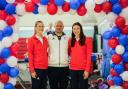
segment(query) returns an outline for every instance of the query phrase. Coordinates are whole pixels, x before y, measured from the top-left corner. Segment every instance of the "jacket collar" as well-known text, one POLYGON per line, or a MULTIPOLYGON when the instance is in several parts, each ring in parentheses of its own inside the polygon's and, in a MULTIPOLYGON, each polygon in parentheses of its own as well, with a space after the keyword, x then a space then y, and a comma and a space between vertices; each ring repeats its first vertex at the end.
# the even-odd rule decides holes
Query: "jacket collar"
MULTIPOLYGON (((58 36, 55 34, 55 30, 52 34, 54 36, 58 36)), ((66 35, 63 31, 61 37, 65 35, 66 35)))

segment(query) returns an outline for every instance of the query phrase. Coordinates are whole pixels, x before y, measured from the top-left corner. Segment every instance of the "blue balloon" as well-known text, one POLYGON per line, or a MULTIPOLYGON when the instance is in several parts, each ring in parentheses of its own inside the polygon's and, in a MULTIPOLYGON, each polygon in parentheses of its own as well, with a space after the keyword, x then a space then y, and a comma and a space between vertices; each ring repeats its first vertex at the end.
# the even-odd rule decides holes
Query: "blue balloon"
POLYGON ((38 14, 38 5, 35 5, 33 13, 36 14, 38 14))
POLYGON ((8 73, 10 77, 11 76, 13 78, 17 77, 19 73, 19 69, 15 67, 14 67, 10 68, 10 69, 8 73))
POLYGON ((7 73, 10 69, 10 67, 5 63, 3 64, 1 64, 0 67, 0 72, 3 73, 7 73))
POLYGON ((112 36, 117 37, 119 36, 121 31, 120 30, 118 27, 113 27, 112 30, 112 36))
POLYGON ((112 8, 112 11, 116 14, 118 15, 118 13, 119 15, 122 10, 122 8, 120 4, 118 3, 116 4, 114 4, 112 8))
POLYGON ((128 62, 128 51, 126 52, 122 55, 122 57, 124 62, 128 62))
POLYGON ((116 53, 115 50, 115 49, 110 48, 109 53, 112 55, 116 53))
POLYGON ((111 66, 111 68, 114 68, 116 64, 112 63, 111 66))
POLYGON ((119 37, 119 42, 120 44, 125 46, 126 45, 128 44, 128 36, 126 35, 122 35, 122 33, 119 37))
POLYGON ((108 0, 113 4, 115 4, 119 2, 119 0, 108 0))
POLYGON ((2 30, 0 30, 0 40, 1 42, 4 37, 4 34, 2 30))
POLYGON ((9 14, 11 14, 9 15, 15 14, 16 8, 13 4, 9 4, 5 7, 5 11, 9 14))
POLYGON ((0 54, 1 57, 6 59, 7 58, 10 56, 11 52, 9 48, 3 48, 0 54))
POLYGON ((107 40, 111 38, 112 36, 112 32, 110 31, 105 31, 103 34, 103 38, 107 40))
POLYGON ((65 1, 63 0, 54 0, 54 3, 58 6, 62 6, 63 5, 65 1))
POLYGON ((9 26, 6 26, 3 31, 4 35, 7 36, 11 36, 13 32, 13 28, 9 26))
POLYGON ((115 64, 114 70, 117 72, 115 73, 121 74, 124 70, 124 66, 122 64, 118 64, 116 66, 115 64))
POLYGON ((40 4, 45 5, 47 5, 49 2, 49 0, 40 0, 40 4))
POLYGON ((7 4, 6 0, 0 0, 0 10, 4 10, 5 8, 8 3, 7 4))
POLYGON ((108 75, 107 80, 113 80, 113 79, 112 75, 108 75))
POLYGON ((79 8, 80 4, 79 0, 71 0, 70 3, 71 10, 72 9, 77 10, 79 8))
POLYGON ((86 4, 84 3, 88 0, 79 0, 80 4, 86 4))
POLYGON ((114 84, 119 86, 122 85, 123 81, 121 77, 120 76, 117 76, 113 77, 114 84))
POLYGON ((126 45, 125 48, 126 51, 128 51, 128 45, 126 45))
POLYGON ((13 84, 9 83, 7 83, 4 85, 4 89, 14 89, 14 88, 13 84))

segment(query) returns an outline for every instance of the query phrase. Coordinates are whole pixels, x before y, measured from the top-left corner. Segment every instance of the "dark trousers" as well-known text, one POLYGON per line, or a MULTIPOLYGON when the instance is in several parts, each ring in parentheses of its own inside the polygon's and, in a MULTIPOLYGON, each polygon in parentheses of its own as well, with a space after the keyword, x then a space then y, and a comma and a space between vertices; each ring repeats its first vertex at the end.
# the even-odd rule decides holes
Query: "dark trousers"
POLYGON ((83 76, 84 71, 82 70, 70 70, 70 79, 71 77, 70 82, 70 89, 88 89, 88 79, 84 79, 83 76))
POLYGON ((37 77, 36 78, 32 78, 32 89, 47 89, 47 70, 45 69, 35 69, 35 71, 37 75, 37 77))
POLYGON ((67 89, 68 85, 69 75, 69 68, 67 67, 49 67, 48 70, 48 75, 50 87, 50 89, 67 89))

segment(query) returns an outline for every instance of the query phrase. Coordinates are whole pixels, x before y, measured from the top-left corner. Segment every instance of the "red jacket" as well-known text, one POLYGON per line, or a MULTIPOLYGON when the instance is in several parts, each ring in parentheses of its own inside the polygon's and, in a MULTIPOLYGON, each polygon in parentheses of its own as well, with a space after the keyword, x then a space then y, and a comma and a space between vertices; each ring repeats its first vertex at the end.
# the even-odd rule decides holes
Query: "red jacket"
POLYGON ((34 71, 35 68, 40 69, 47 69, 48 67, 48 57, 47 53, 48 43, 46 38, 44 37, 42 38, 43 42, 43 43, 42 45, 41 41, 39 41, 37 37, 35 35, 29 39, 28 42, 28 54, 29 64, 29 68, 30 72, 34 72, 35 70, 34 71))
POLYGON ((75 46, 73 47, 71 47, 71 38, 69 41, 69 53, 71 58, 70 61, 70 69, 73 70, 84 70, 88 72, 91 72, 92 63, 91 62, 92 46, 92 38, 86 38, 85 45, 81 46, 79 43, 79 41, 77 41, 75 42, 75 46))

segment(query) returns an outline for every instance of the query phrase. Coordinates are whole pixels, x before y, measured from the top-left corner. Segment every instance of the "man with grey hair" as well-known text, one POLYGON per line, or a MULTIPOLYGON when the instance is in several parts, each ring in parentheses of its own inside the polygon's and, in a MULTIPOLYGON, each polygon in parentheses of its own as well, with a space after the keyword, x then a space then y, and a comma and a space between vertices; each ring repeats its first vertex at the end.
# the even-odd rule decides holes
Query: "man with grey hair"
POLYGON ((49 59, 48 65, 49 63, 48 73, 50 88, 51 89, 67 89, 68 83, 69 67, 68 49, 68 38, 63 31, 64 26, 62 21, 58 20, 60 21, 55 22, 54 29, 55 27, 55 31, 50 35, 48 35, 49 51, 49 57, 48 61, 49 59))

